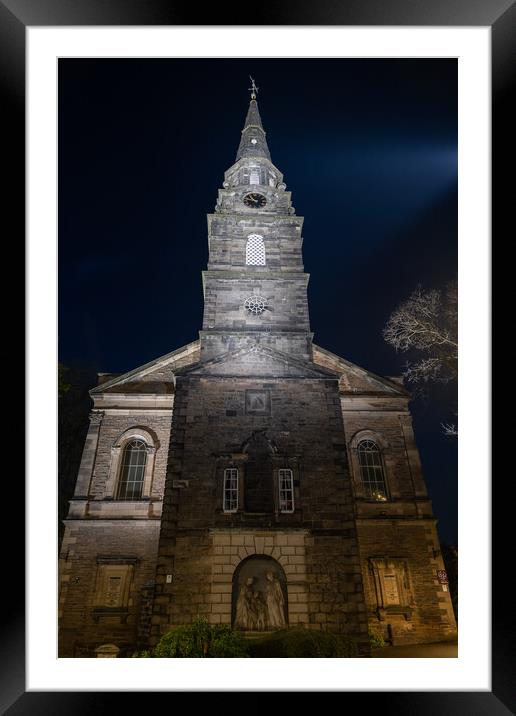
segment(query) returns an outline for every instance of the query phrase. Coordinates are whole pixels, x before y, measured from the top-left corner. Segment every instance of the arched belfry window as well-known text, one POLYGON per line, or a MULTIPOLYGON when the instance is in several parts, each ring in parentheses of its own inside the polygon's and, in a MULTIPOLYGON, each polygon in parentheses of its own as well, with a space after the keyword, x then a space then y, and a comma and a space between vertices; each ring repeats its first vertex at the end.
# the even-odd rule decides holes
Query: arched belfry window
POLYGON ((263 237, 256 234, 252 234, 248 236, 246 247, 246 265, 255 265, 262 266, 266 265, 265 248, 263 237))
POLYGON ((373 500, 383 501, 387 501, 387 492, 381 452, 376 442, 369 439, 365 439, 360 441, 357 447, 357 451, 361 474, 361 478, 365 495, 373 500))
POLYGON ((120 476, 117 495, 117 500, 138 500, 141 498, 145 474, 145 470, 147 459, 147 445, 142 440, 134 439, 127 443, 124 450, 121 465, 120 476))

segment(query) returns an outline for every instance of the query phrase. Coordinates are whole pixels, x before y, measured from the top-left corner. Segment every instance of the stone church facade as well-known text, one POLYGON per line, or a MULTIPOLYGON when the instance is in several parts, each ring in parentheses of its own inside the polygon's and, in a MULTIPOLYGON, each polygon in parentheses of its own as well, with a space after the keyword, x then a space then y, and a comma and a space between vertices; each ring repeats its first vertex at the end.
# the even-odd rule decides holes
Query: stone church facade
POLYGON ((361 655, 368 655, 369 627, 395 644, 437 641, 457 633, 443 571, 435 520, 425 486, 408 407, 410 396, 399 379, 379 377, 314 344, 309 322, 307 283, 302 256, 302 217, 297 216, 280 171, 273 165, 253 91, 235 163, 226 171, 213 214, 208 215, 209 264, 203 273, 204 317, 198 340, 123 375, 102 374, 91 394, 94 404, 75 491, 66 521, 60 557, 59 648, 60 657, 100 656, 111 649, 121 657, 153 644, 173 626, 191 622, 197 615, 250 632, 295 625, 344 632, 357 640, 361 655))

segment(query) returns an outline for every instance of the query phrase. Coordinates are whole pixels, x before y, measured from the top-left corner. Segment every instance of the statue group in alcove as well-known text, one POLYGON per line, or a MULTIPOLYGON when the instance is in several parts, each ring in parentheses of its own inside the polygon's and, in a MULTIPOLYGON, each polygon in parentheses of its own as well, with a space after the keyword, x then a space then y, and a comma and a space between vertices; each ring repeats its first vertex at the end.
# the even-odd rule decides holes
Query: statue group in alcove
POLYGON ((240 588, 236 606, 235 627, 248 631, 263 631, 280 628, 286 625, 284 606, 285 602, 281 584, 272 571, 267 571, 266 576, 266 585, 264 591, 258 590, 255 577, 248 577, 240 588))

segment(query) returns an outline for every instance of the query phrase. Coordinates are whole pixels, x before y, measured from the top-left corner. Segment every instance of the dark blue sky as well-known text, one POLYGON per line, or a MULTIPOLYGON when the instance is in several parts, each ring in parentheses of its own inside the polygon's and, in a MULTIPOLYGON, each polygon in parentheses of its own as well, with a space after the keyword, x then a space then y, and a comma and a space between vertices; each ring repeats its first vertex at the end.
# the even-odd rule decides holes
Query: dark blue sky
MULTIPOLYGON (((249 100, 250 74, 260 87, 258 100, 273 162, 283 173, 298 215, 304 216, 304 263, 310 276, 309 293, 311 326, 319 345, 379 374, 398 375, 405 359, 384 343, 380 333, 391 311, 419 284, 438 288, 457 274, 457 62, 452 59, 334 59, 248 59, 153 59, 59 60, 59 358, 64 364, 80 363, 100 372, 124 372, 196 339, 202 317, 201 272, 207 265, 207 213, 212 213, 225 170, 233 164, 249 100)), ((451 421, 449 391, 439 390, 430 401, 412 403, 417 441, 442 540, 457 542, 457 445, 440 433, 440 421, 451 421)))

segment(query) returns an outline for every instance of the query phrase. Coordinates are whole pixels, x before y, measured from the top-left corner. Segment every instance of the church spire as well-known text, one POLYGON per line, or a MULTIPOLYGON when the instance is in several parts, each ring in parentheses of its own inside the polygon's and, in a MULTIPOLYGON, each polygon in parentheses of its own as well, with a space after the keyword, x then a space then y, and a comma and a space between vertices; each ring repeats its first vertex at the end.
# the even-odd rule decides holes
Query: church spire
POLYGON ((236 161, 244 157, 263 157, 270 160, 270 153, 268 148, 256 98, 257 97, 258 89, 253 78, 250 78, 252 83, 250 90, 251 94, 251 99, 243 130, 241 139, 237 154, 236 161))

